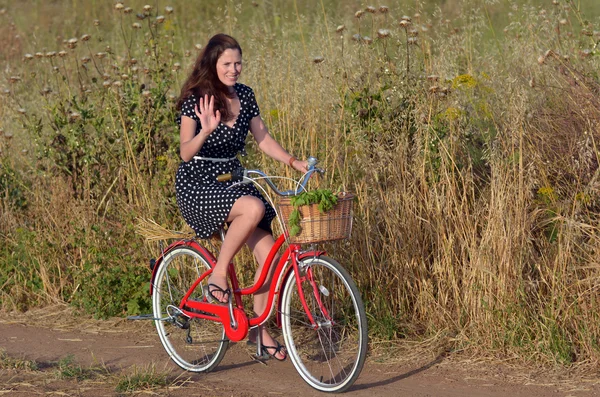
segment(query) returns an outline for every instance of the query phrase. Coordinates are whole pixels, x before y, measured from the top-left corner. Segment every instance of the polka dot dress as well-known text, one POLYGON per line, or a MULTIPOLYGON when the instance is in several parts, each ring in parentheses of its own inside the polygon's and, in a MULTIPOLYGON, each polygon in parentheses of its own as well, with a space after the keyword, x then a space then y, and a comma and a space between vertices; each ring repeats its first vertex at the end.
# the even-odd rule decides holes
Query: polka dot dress
MULTIPOLYGON (((199 238, 209 238, 223 225, 233 205, 239 197, 251 195, 261 199, 264 203, 266 208, 265 215, 258 226, 272 234, 270 224, 276 213, 272 207, 252 184, 237 185, 229 188, 235 182, 218 182, 215 178, 219 175, 230 172, 242 164, 236 158, 223 162, 193 159, 188 162, 182 162, 178 169, 175 182, 177 203, 184 219, 196 233, 199 238)), ((252 89, 242 84, 237 83, 234 87, 240 101, 240 114, 231 128, 221 122, 217 128, 210 134, 197 155, 201 157, 231 159, 244 149, 246 137, 248 133, 250 120, 254 117, 259 116, 259 109, 252 89)), ((196 135, 201 129, 200 121, 193 110, 199 99, 192 95, 182 104, 181 113, 177 119, 179 126, 183 116, 189 117, 197 122, 196 135)))

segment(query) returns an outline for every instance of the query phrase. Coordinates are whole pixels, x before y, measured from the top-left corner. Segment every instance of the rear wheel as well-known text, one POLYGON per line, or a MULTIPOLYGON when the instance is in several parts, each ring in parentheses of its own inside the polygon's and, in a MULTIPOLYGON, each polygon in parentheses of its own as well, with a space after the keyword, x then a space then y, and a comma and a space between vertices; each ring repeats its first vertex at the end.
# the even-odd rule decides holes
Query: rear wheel
MULTIPOLYGON (((181 300, 195 281, 205 272, 210 269, 209 261, 199 251, 187 246, 182 246, 175 248, 167 253, 160 264, 155 277, 152 296, 153 310, 156 328, 162 344, 169 355, 179 366, 186 370, 194 372, 207 372, 215 368, 223 358, 228 346, 228 341, 221 323, 187 316, 179 308, 181 300)), ((203 300, 202 291, 203 281, 191 295, 190 299, 203 300)))
POLYGON ((303 305, 296 282, 295 271, 285 281, 282 297, 282 327, 287 350, 294 365, 304 380, 314 388, 326 392, 341 392, 347 390, 357 379, 363 367, 367 352, 367 322, 363 303, 355 284, 345 269, 333 259, 323 256, 303 259, 299 264, 302 289, 307 308, 316 323, 312 324, 303 305))

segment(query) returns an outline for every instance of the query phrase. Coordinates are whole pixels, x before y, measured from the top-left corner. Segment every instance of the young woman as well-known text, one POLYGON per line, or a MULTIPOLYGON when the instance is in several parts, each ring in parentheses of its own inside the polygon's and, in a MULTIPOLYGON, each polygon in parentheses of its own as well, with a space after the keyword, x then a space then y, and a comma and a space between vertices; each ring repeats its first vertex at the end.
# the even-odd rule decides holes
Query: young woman
MULTIPOLYGON (((177 105, 180 115, 177 120, 180 127, 180 155, 183 160, 178 169, 176 177, 176 195, 179 208, 185 220, 200 238, 210 238, 225 222, 229 225, 217 262, 209 279, 207 293, 210 300, 226 303, 232 294, 227 283, 227 268, 232 259, 244 244, 248 244, 259 264, 255 279, 259 276, 264 262, 274 242, 270 224, 275 215, 275 211, 252 184, 230 187, 231 183, 217 182, 216 177, 242 166, 236 156, 244 147, 247 134, 249 130, 261 150, 274 159, 282 162, 301 172, 307 172, 307 163, 292 156, 271 137, 261 117, 252 89, 238 82, 242 69, 242 50, 236 39, 224 34, 217 34, 211 38, 195 62, 193 70, 183 85, 177 105)), ((282 346, 272 338, 264 327, 259 327, 264 351, 278 360, 284 360, 287 356, 282 346)), ((254 312, 261 313, 265 310, 268 296, 268 282, 254 297, 254 312)))

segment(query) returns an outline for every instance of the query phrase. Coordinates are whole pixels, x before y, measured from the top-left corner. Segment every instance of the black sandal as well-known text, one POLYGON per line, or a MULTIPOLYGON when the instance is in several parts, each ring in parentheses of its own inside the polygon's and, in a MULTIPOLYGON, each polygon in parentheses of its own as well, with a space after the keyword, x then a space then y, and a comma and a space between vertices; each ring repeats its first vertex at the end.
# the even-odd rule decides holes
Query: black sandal
POLYGON ((262 349, 263 353, 279 361, 285 361, 287 358, 287 354, 285 350, 285 346, 281 345, 276 339, 277 346, 270 346, 262 345, 262 349), (280 353, 284 355, 284 357, 279 359, 276 355, 280 353), (273 354, 272 354, 267 350, 269 349, 273 349, 275 350, 273 354))
POLYGON ((223 295, 223 297, 227 297, 228 302, 231 294, 231 290, 229 288, 225 289, 222 288, 215 284, 211 283, 204 287, 203 286, 204 293, 209 303, 224 304, 229 303, 227 302, 223 302, 216 298, 213 294, 213 292, 221 292, 223 295), (212 291, 211 287, 213 287, 212 291))

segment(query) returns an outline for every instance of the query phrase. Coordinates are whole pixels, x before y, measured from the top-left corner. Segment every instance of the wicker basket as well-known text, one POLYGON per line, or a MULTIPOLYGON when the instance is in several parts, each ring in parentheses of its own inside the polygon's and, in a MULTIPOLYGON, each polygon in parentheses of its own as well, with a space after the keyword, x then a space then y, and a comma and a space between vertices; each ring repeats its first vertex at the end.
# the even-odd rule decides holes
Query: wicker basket
MULTIPOLYGON (((338 203, 330 210, 322 214, 318 208, 318 204, 305 205, 298 208, 301 215, 300 226, 301 230, 296 236, 289 236, 291 243, 312 243, 335 240, 344 239, 350 236, 352 225, 352 208, 354 195, 350 193, 338 193, 338 203)), ((289 231, 289 217, 294 208, 291 204, 291 197, 281 197, 277 204, 280 215, 285 224, 285 228, 289 231)))

